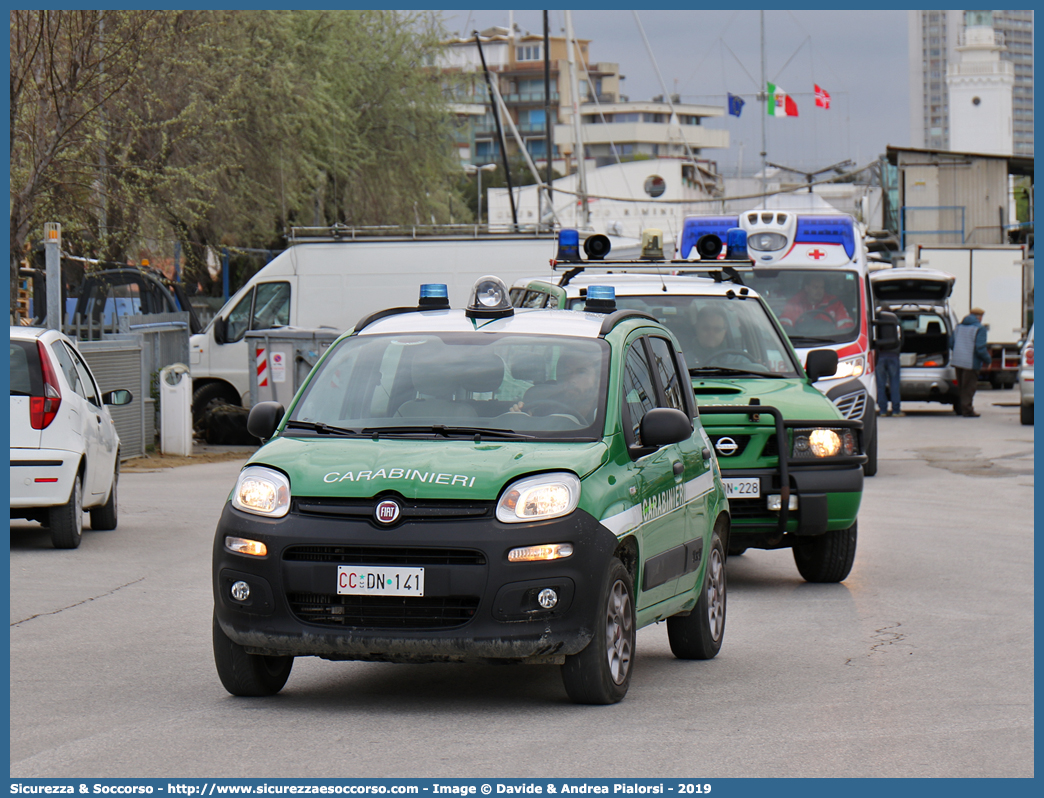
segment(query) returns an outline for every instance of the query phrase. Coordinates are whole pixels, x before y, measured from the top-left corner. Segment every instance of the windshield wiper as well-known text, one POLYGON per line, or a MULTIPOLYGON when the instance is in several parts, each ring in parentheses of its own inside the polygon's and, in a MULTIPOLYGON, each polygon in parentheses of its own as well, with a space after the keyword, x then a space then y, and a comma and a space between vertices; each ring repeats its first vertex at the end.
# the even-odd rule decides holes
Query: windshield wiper
POLYGON ((735 368, 714 366, 705 366, 703 367, 696 367, 688 369, 690 376, 718 374, 738 374, 777 379, 784 379, 785 375, 768 372, 756 371, 735 368))
POLYGON ((448 437, 452 435, 473 435, 477 437, 483 436, 510 439, 527 440, 533 440, 535 436, 527 435, 510 431, 484 428, 437 425, 429 426, 393 426, 364 428, 361 433, 368 435, 372 434, 376 436, 381 434, 396 435, 423 434, 431 433, 448 437))
POLYGON ((342 427, 329 425, 321 422, 315 422, 292 420, 287 422, 286 428, 301 429, 307 429, 312 430, 321 434, 330 434, 350 436, 356 436, 361 434, 360 431, 342 427))

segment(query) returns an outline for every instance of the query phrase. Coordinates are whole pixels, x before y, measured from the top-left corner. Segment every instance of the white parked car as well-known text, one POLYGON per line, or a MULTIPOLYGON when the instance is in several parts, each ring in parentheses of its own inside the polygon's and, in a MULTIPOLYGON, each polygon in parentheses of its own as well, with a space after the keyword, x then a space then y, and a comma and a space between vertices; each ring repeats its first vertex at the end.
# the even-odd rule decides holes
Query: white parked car
POLYGON ((1034 421, 1034 328, 1032 325, 1022 348, 1020 360, 1019 379, 1021 397, 1020 398, 1020 420, 1023 425, 1032 425, 1034 421))
POLYGON ((124 405, 133 399, 128 390, 114 390, 102 395, 93 374, 71 340, 56 330, 11 326, 10 331, 10 517, 32 519, 50 527, 55 548, 76 548, 81 542, 84 511, 89 511, 93 530, 111 530, 117 527, 117 484, 119 473, 119 438, 106 405, 124 405))

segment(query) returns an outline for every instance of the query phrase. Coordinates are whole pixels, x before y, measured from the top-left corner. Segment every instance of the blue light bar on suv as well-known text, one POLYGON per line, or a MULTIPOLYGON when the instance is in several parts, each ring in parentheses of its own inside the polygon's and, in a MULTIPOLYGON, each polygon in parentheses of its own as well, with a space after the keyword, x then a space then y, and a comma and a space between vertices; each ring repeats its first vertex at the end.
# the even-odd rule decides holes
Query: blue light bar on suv
POLYGON ((679 257, 683 259, 687 259, 692 249, 700 237, 706 234, 716 235, 723 242, 727 240, 728 229, 738 227, 739 216, 724 216, 722 217, 697 217, 684 219, 679 257))

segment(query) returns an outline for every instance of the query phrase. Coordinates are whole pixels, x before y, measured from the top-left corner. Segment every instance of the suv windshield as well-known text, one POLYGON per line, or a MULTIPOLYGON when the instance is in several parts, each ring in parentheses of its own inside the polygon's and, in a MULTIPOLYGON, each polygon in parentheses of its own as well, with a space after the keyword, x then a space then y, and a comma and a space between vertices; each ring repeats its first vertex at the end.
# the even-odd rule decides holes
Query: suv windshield
MULTIPOLYGON (((640 310, 653 316, 672 331, 681 345, 690 372, 728 370, 797 378, 798 372, 788 349, 762 303, 752 297, 730 299, 726 296, 660 295, 616 297, 618 308, 640 310)), ((582 307, 584 300, 574 300, 572 308, 582 307)))
POLYGON ((854 272, 796 269, 764 269, 759 267, 742 273, 744 283, 755 290, 768 303, 795 346, 838 343, 855 340, 860 328, 859 276, 854 272))
POLYGON ((339 342, 316 371, 290 417, 285 434, 302 435, 324 434, 473 437, 489 430, 491 438, 517 437, 525 439, 592 439, 600 437, 604 421, 609 346, 600 339, 502 334, 430 333, 418 334, 352 336, 339 342))

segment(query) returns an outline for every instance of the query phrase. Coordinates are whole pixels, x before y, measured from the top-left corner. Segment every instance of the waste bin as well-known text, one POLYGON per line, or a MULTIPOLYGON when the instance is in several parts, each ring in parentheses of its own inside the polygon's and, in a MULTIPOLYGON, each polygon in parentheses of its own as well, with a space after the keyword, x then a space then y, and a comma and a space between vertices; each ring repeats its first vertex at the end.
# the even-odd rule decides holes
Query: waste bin
POLYGON ((179 362, 159 370, 161 431, 160 442, 162 453, 187 456, 192 454, 192 417, 191 413, 192 395, 192 383, 189 367, 179 362))
POLYGON ((248 331, 245 336, 248 352, 248 373, 250 377, 251 406, 261 401, 277 401, 287 407, 317 361, 339 335, 339 331, 329 328, 300 328, 286 327, 268 330, 248 331))

